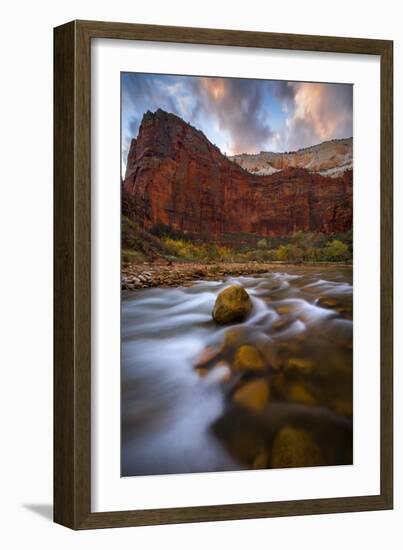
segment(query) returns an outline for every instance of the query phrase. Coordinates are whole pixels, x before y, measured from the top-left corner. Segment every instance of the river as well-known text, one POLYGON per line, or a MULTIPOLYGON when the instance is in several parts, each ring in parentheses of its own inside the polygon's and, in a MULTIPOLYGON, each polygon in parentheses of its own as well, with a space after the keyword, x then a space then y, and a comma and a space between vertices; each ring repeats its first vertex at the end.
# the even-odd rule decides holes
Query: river
POLYGON ((283 426, 292 426, 312 433, 321 453, 321 465, 347 464, 352 462, 352 335, 352 268, 338 266, 288 266, 259 276, 235 277, 214 281, 197 281, 190 287, 166 288, 151 288, 132 292, 124 290, 122 298, 122 356, 121 371, 122 393, 122 476, 238 470, 257 467, 256 452, 264 446, 263 467, 273 466, 270 456, 273 439, 283 426), (227 343, 238 346, 246 343, 255 346, 267 360, 271 390, 269 403, 258 415, 232 404, 231 395, 238 380, 229 375, 232 355, 227 343), (243 285, 251 297, 254 308, 247 320, 237 325, 221 327, 212 322, 211 312, 218 293, 227 286, 235 283, 243 285), (223 350, 217 367, 207 370, 194 368, 205 349, 223 350))

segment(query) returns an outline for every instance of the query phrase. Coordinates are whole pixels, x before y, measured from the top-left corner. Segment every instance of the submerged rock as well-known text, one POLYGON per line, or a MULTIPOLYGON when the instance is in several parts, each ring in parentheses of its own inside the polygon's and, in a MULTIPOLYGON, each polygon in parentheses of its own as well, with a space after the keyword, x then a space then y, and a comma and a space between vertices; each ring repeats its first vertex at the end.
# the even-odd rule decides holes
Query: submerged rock
POLYGON ((342 317, 351 320, 353 313, 353 306, 352 301, 350 296, 340 296, 336 297, 332 296, 324 295, 319 297, 317 301, 317 305, 321 307, 326 309, 330 309, 338 313, 342 317))
POLYGON ((275 308, 278 314, 279 313, 281 315, 287 315, 295 312, 298 308, 295 304, 285 303, 287 304, 282 304, 280 305, 275 308))
POLYGON ((266 365, 264 359, 260 352, 254 347, 250 345, 242 345, 238 350, 235 355, 234 359, 233 368, 236 371, 253 371, 260 372, 266 369, 266 365))
POLYGON ((310 360, 305 358, 299 357, 290 357, 287 362, 286 368, 287 372, 293 372, 305 375, 308 375, 312 373, 315 367, 314 363, 310 360))
POLYGON ((260 454, 265 451, 267 459, 267 467, 277 468, 328 465, 341 465, 352 464, 352 420, 337 415, 325 408, 311 407, 284 401, 277 401, 274 392, 266 407, 257 414, 242 406, 231 407, 212 424, 212 431, 229 452, 233 458, 250 468, 265 467, 266 458, 260 454), (273 450, 273 444, 276 440, 276 445, 273 450))
POLYGON ((195 366, 196 369, 200 368, 204 368, 206 369, 214 365, 218 360, 220 354, 219 350, 210 346, 207 346, 202 350, 197 359, 195 366))
POLYGON ((228 451, 231 456, 239 463, 246 466, 251 467, 257 457, 266 446, 265 441, 265 434, 258 429, 257 423, 258 415, 250 414, 249 410, 239 406, 227 409, 222 416, 217 419, 212 425, 211 429, 215 435, 228 451))
POLYGON ((229 357, 233 357, 234 353, 243 345, 248 344, 251 342, 255 342, 259 334, 256 327, 251 327, 247 325, 239 325, 228 328, 225 332, 221 346, 220 351, 225 355, 229 357))
POLYGON ((279 331, 284 330, 290 327, 295 321, 296 320, 292 317, 287 316, 283 316, 273 322, 272 325, 272 330, 279 331))
POLYGON ((286 426, 279 431, 274 440, 272 449, 271 468, 301 467, 309 467, 322 465, 324 462, 321 452, 317 444, 311 435, 304 430, 294 428, 290 426, 286 426))
POLYGON ((301 383, 296 382, 290 385, 287 392, 286 396, 288 400, 297 403, 308 406, 316 406, 317 402, 315 398, 306 386, 301 383))
POLYGON ((325 296, 320 296, 317 301, 317 305, 321 307, 332 309, 339 305, 339 303, 337 299, 333 297, 324 295, 325 296))
POLYGON ((214 377, 215 380, 223 384, 228 383, 231 379, 231 370, 229 364, 224 360, 222 359, 208 366, 195 366, 195 372, 202 378, 203 378, 209 375, 214 377))
POLYGON ((206 377, 209 371, 207 368, 203 367, 195 367, 195 369, 197 373, 200 377, 206 377))
POLYGON ((232 285, 222 291, 218 296, 215 303, 212 314, 214 321, 219 324, 225 324, 237 321, 243 321, 248 316, 252 309, 252 303, 248 293, 241 285, 232 285))
POLYGON ((268 381, 264 379, 256 379, 243 385, 234 393, 233 398, 234 402, 252 411, 259 411, 264 409, 268 402, 270 397, 270 387, 268 381))
POLYGON ((255 469, 266 469, 269 467, 270 457, 269 453, 267 449, 263 448, 256 456, 252 464, 252 468, 255 469))
POLYGON ((245 333, 243 327, 233 327, 226 330, 221 348, 224 353, 231 353, 242 344, 245 340, 245 333))
POLYGON ((330 401, 329 408, 339 415, 351 418, 353 415, 353 403, 352 398, 348 399, 348 398, 343 399, 341 398, 335 398, 330 401))

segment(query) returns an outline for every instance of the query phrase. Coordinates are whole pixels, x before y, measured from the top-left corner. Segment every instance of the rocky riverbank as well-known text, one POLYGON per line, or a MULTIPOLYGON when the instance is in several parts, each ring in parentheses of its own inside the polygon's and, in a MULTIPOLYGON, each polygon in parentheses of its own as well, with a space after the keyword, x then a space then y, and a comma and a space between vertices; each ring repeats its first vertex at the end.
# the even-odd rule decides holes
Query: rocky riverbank
MULTIPOLYGON (((216 280, 221 278, 230 276, 257 275, 274 271, 292 264, 281 262, 262 263, 258 262, 236 263, 229 263, 224 262, 215 264, 191 263, 163 263, 126 264, 122 266, 122 273, 121 286, 122 290, 134 290, 152 287, 163 287, 190 286, 195 280, 216 280)), ((330 264, 321 263, 319 264, 305 264, 303 265, 321 266, 325 267, 330 264)))

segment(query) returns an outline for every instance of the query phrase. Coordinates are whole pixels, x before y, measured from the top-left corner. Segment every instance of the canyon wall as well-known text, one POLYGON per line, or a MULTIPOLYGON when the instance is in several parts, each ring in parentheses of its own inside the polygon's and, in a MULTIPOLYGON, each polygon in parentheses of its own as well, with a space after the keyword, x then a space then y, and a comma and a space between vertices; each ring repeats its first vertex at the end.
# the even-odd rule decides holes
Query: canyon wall
MULTIPOLYGON (((132 139, 123 186, 123 204, 130 204, 130 215, 146 230, 163 223, 173 229, 197 235, 208 235, 217 240, 224 235, 248 233, 260 236, 288 236, 300 230, 330 234, 349 230, 352 226, 352 170, 346 169, 338 177, 323 175, 317 171, 288 165, 269 175, 258 175, 250 172, 220 152, 218 148, 209 141, 203 133, 173 114, 158 109, 155 113, 147 112, 143 118, 137 139, 132 139)), ((326 170, 336 167, 328 163, 326 170)))

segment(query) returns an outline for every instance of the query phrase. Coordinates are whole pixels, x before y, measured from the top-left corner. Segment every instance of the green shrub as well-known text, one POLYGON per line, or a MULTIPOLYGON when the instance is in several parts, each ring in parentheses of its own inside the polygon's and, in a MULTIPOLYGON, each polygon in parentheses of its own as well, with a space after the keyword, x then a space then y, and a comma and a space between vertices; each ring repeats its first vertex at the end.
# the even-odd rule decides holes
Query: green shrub
POLYGON ((214 243, 198 243, 192 242, 182 239, 176 239, 169 237, 165 237, 162 241, 171 254, 184 259, 196 261, 231 261, 234 252, 229 247, 217 245, 214 243))
POLYGON ((304 252, 302 249, 291 243, 284 245, 280 245, 274 252, 274 258, 279 261, 302 261, 304 258, 304 252))
POLYGON ((323 250, 323 256, 325 260, 330 261, 343 261, 350 260, 351 256, 348 245, 337 239, 328 242, 323 250))
POLYGON ((189 261, 213 263, 226 262, 247 262, 256 261, 261 263, 274 261, 295 262, 316 262, 320 261, 335 262, 350 261, 352 257, 352 231, 332 236, 330 241, 328 235, 300 231, 291 236, 267 238, 249 234, 224 234, 221 244, 214 243, 205 235, 196 236, 173 230, 162 224, 155 225, 152 230, 153 234, 140 228, 137 224, 123 215, 122 222, 122 262, 141 262, 158 257, 185 262, 189 261))
POLYGON ((146 261, 146 259, 145 255, 138 251, 128 250, 122 250, 122 263, 141 263, 146 261))
POLYGON ((121 238, 122 250, 128 252, 126 251, 138 252, 145 257, 158 257, 169 252, 160 239, 141 228, 134 221, 123 215, 121 223, 121 238))

